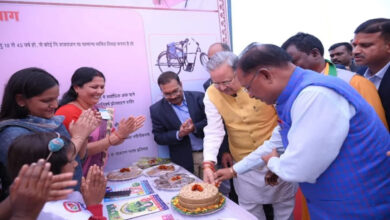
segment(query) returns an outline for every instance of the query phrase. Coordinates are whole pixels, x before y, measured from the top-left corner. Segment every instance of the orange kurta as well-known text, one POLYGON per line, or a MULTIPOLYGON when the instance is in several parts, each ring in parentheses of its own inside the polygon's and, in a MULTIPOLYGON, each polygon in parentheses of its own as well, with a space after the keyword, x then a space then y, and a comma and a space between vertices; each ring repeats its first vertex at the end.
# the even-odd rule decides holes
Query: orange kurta
POLYGON ((388 124, 386 120, 384 109, 382 105, 381 101, 376 88, 374 84, 365 78, 359 75, 354 75, 351 80, 350 83, 351 86, 356 89, 359 93, 374 109, 385 126, 389 131, 389 129, 388 124))

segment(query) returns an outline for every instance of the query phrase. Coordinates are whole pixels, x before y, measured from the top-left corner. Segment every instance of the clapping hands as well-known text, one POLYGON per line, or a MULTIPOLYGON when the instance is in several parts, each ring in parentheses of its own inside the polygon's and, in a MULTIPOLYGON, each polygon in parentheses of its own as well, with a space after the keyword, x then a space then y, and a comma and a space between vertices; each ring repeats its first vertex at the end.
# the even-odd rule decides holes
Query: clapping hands
POLYGON ((10 199, 12 206, 12 217, 23 219, 23 218, 30 219, 35 219, 39 214, 49 195, 49 190, 53 175, 50 171, 50 163, 44 163, 46 162, 42 159, 35 163, 31 164, 30 166, 26 165, 23 165, 13 183, 10 188, 10 199))
POLYGON ((30 165, 23 165, 10 188, 10 208, 12 212, 12 219, 36 219, 38 216, 46 201, 64 199, 74 190, 68 188, 77 184, 77 181, 73 180, 72 181, 73 173, 66 173, 52 176, 54 175, 50 171, 51 165, 41 158, 38 162, 30 165))
POLYGON ((139 116, 135 117, 131 116, 130 117, 126 119, 122 119, 119 123, 117 131, 116 131, 119 136, 123 139, 124 139, 129 136, 129 135, 143 126, 146 119, 145 116, 139 116))
POLYGON ((100 204, 104 197, 106 189, 106 185, 107 181, 104 175, 102 170, 96 165, 94 165, 89 168, 88 173, 86 178, 82 177, 81 191, 84 201, 87 206, 93 205, 100 204))
POLYGON ((179 134, 177 135, 181 138, 182 138, 195 131, 195 127, 191 118, 188 119, 183 123, 182 124, 180 127, 179 134))
POLYGON ((69 188, 77 185, 77 180, 73 180, 73 172, 68 172, 70 173, 62 173, 57 175, 53 175, 52 182, 50 186, 48 201, 52 201, 64 199, 71 193, 73 192, 73 189, 69 188))
POLYGON ((72 137, 72 138, 76 138, 85 139, 100 125, 101 121, 101 117, 100 113, 95 110, 89 109, 88 110, 84 110, 76 121, 72 121, 69 125, 69 131, 72 137))

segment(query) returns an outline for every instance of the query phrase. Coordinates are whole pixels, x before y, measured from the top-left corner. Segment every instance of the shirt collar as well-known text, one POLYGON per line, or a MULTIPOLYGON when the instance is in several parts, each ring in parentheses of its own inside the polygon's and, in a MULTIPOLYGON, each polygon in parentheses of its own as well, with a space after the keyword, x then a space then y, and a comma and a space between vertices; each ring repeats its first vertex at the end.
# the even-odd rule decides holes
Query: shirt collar
POLYGON ((383 68, 373 75, 371 75, 371 72, 369 68, 368 67, 365 73, 364 72, 364 77, 368 79, 373 78, 378 78, 382 79, 383 78, 385 73, 389 67, 390 66, 390 62, 388 62, 383 68))

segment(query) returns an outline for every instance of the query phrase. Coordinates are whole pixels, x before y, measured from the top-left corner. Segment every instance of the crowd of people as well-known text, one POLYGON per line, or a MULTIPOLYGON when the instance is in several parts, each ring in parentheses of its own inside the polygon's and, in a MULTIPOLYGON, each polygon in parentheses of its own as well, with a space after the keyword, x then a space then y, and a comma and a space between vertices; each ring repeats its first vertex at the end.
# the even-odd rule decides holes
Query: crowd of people
POLYGON ((2 190, 1 190, 4 207, 10 207, 9 212, 5 212, 0 218, 6 219, 19 213, 14 202, 23 199, 25 203, 37 201, 33 206, 40 210, 36 212, 22 212, 24 219, 71 219, 65 214, 66 207, 61 205, 61 200, 66 199, 76 203, 86 204, 77 214, 76 218, 84 219, 92 213, 91 219, 103 219, 101 202, 106 189, 106 181, 102 171, 106 163, 107 149, 111 146, 120 144, 133 132, 142 127, 145 120, 145 116, 130 117, 122 119, 116 129, 112 127, 113 115, 103 117, 97 104, 104 92, 105 80, 104 75, 99 71, 92 68, 82 67, 74 72, 71 87, 61 100, 62 106, 58 106, 59 84, 56 78, 44 70, 37 68, 27 68, 14 73, 8 81, 4 90, 0 116, 0 137, 2 141, 0 145, 0 156, 2 190), (21 171, 27 169, 37 170, 35 174, 21 171), (42 187, 43 182, 36 178, 42 178, 47 184, 42 187), (16 196, 20 194, 20 198, 14 198, 13 191, 16 196), (69 177, 75 180, 70 182, 69 177), (34 196, 38 198, 27 199, 34 196), (47 147, 53 145, 53 149, 47 147), (17 184, 21 181, 25 184, 17 184))
POLYGON ((366 21, 357 28, 352 44, 344 42, 334 44, 329 49, 331 60, 324 59, 324 47, 319 39, 309 33, 298 33, 290 38, 280 47, 273 45, 252 43, 237 57, 223 42, 210 45, 207 67, 210 77, 204 84, 207 89, 202 102, 195 105, 190 91, 183 91, 180 79, 171 72, 162 73, 159 78, 165 83, 159 85, 164 97, 157 103, 165 103, 165 116, 156 116, 156 104, 151 107, 153 130, 156 142, 168 145, 171 152, 185 151, 186 158, 192 154, 193 161, 176 154, 170 155, 173 161, 180 164, 185 162, 191 171, 199 165, 195 160, 200 148, 203 153, 203 180, 213 184, 233 178, 232 189, 237 193, 239 205, 260 219, 292 219, 295 205, 300 202, 299 219, 385 219, 390 216, 389 199, 385 197, 390 191, 390 183, 387 177, 389 159, 386 155, 390 147, 388 124, 390 108, 389 102, 390 54, 390 20, 381 18, 366 21), (181 135, 186 120, 191 119, 194 125, 204 121, 203 113, 193 117, 194 112, 204 110, 207 123, 202 133, 196 125, 186 137, 181 135), (204 138, 202 147, 190 135, 200 134, 196 138, 204 138), (170 137, 161 142, 161 131, 170 137), (179 108, 188 114, 184 116, 174 108, 179 108), (266 206, 272 207, 270 216, 266 206), (159 117, 166 117, 163 123, 159 117), (212 56, 210 51, 216 51, 212 56), (228 148, 223 147, 227 142, 228 148))
MULTIPOLYGON (((280 46, 269 44, 251 43, 237 57, 224 42, 209 46, 207 68, 211 78, 204 83, 205 92, 185 91, 178 75, 173 72, 164 72, 159 77, 157 83, 164 97, 149 107, 155 143, 169 146, 171 160, 210 184, 219 185, 222 192, 259 219, 293 219, 295 212, 300 213, 299 219, 384 219, 390 218, 390 139, 388 123, 390 119, 390 19, 379 18, 366 21, 357 27, 351 44, 346 42, 336 43, 329 48, 330 60, 324 59, 324 47, 318 38, 308 33, 298 33, 288 39, 280 46), (303 209, 297 212, 298 202, 303 209)), ((74 72, 69 89, 58 103, 59 83, 54 76, 40 68, 27 68, 12 74, 5 87, 0 114, 0 166, 1 189, 0 219, 104 219, 101 202, 105 194, 106 182, 103 172, 107 159, 107 148, 123 143, 129 135, 143 126, 146 116, 131 116, 119 120, 118 126, 113 126, 113 111, 98 105, 99 99, 104 93, 106 79, 102 72, 90 67, 81 67, 74 72), (80 210, 71 214, 65 210, 64 200, 73 204, 84 204, 77 206, 80 210)))

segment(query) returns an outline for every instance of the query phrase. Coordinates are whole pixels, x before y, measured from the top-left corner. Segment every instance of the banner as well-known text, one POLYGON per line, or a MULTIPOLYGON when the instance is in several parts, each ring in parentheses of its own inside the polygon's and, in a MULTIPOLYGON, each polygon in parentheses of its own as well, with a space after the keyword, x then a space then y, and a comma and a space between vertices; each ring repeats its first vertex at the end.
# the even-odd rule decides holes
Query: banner
MULTIPOLYGON (((214 42, 228 42, 229 37, 225 1, 197 1, 197 5, 190 1, 152 1, 129 1, 133 5, 103 5, 99 2, 93 1, 71 2, 52 1, 36 3, 32 2, 0 3, 0 50, 1 70, 0 81, 3 86, 11 75, 22 68, 37 67, 45 69, 59 80, 61 95, 69 89, 71 77, 75 70, 83 66, 93 67, 101 71, 106 76, 106 88, 99 104, 114 108, 116 125, 123 118, 132 115, 145 115, 147 119, 144 127, 132 134, 123 144, 109 148, 109 157, 106 171, 130 165, 142 156, 157 156, 159 148, 154 141, 149 110, 149 106, 163 97, 156 82, 162 71, 171 70, 176 72, 182 80, 184 89, 203 91, 202 84, 209 76, 203 65, 207 60, 207 48, 214 42)), ((3 96, 3 87, 0 95, 3 96)))

